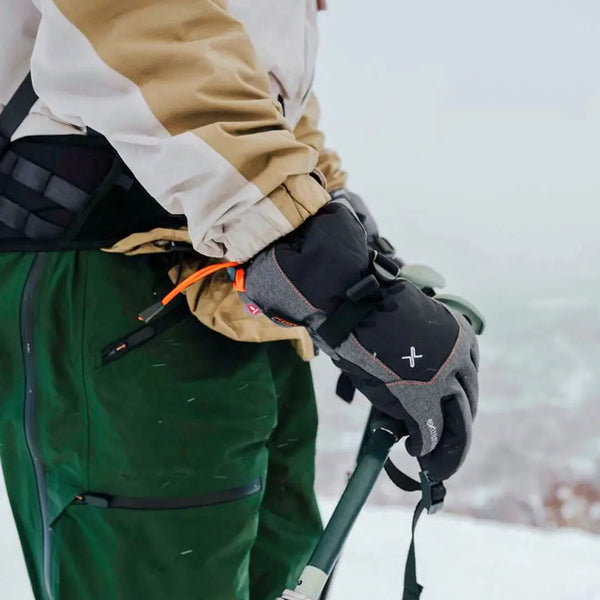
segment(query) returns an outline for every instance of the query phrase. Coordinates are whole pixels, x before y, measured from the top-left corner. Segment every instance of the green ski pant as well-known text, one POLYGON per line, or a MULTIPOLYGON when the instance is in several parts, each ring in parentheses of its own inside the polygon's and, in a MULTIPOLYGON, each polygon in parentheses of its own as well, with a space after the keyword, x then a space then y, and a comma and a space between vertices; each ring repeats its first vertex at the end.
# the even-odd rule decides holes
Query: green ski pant
POLYGON ((121 257, 94 251, 0 254, 0 454, 8 492, 36 600, 273 600, 286 586, 290 588, 307 560, 322 528, 313 490, 315 439, 317 418, 309 366, 298 358, 289 343, 249 344, 232 341, 205 328, 181 306, 143 328, 136 315, 155 301, 157 288, 165 284, 164 267, 156 257, 121 257))

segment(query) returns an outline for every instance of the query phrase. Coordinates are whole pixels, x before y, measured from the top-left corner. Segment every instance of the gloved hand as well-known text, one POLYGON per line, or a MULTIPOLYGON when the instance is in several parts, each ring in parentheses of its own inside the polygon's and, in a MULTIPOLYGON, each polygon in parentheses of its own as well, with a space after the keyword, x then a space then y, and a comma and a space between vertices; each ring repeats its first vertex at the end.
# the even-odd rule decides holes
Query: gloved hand
POLYGON ((409 280, 431 296, 434 295, 436 289, 442 289, 445 285, 445 280, 439 273, 430 267, 420 264, 406 263, 396 255, 396 249, 387 238, 380 235, 378 226, 367 206, 360 196, 345 189, 340 189, 330 192, 331 199, 347 201, 355 212, 366 231, 369 248, 393 260, 401 270, 402 277, 409 280))
POLYGON ((398 266, 402 267, 404 263, 400 258, 396 257, 396 251, 394 246, 384 237, 380 235, 377 223, 368 208, 366 204, 360 196, 346 189, 339 189, 331 192, 330 196, 332 200, 346 200, 350 205, 356 214, 363 226, 365 230, 369 247, 379 253, 394 259, 398 266))
POLYGON ((472 420, 476 413, 478 392, 477 370, 478 350, 474 331, 465 319, 399 276, 398 268, 394 261, 370 251, 364 229, 351 208, 342 199, 328 204, 296 230, 256 256, 245 268, 245 298, 260 307, 269 318, 283 326, 301 325, 307 328, 316 344, 349 376, 356 387, 381 411, 404 422, 409 433, 407 448, 410 454, 420 457, 421 466, 437 479, 447 479, 462 463, 470 445, 472 420))

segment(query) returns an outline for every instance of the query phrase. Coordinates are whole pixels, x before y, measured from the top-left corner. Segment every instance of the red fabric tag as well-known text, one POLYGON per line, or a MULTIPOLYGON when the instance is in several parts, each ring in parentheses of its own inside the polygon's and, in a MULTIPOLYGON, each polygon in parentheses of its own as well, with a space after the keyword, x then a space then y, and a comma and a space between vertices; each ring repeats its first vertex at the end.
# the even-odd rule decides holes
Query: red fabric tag
POLYGON ((258 316, 263 313, 262 312, 258 307, 252 304, 247 304, 247 309, 250 315, 254 317, 258 316))
POLYGON ((327 6, 327 0, 317 0, 317 6, 319 11, 324 10, 326 10, 327 6))

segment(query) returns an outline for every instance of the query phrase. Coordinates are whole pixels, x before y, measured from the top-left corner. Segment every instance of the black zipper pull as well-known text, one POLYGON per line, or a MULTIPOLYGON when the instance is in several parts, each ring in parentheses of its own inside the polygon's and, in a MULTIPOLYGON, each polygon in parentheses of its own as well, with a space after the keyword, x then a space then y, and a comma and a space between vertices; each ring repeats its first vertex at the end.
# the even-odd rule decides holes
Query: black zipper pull
POLYGON ((105 364, 122 356, 130 350, 138 346, 154 337, 156 333, 154 327, 146 325, 138 329, 131 334, 104 348, 101 353, 102 363, 105 364))
POLYGON ((115 359, 124 351, 128 350, 128 346, 126 342, 119 342, 119 343, 110 347, 103 352, 102 357, 103 362, 107 362, 115 359))

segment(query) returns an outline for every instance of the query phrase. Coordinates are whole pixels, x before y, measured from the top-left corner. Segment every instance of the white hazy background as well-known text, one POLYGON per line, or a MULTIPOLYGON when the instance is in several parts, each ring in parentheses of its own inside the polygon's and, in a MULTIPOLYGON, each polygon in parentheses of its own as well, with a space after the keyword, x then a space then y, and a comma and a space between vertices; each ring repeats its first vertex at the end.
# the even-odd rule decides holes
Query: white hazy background
MULTIPOLYGON (((407 261, 429 263, 445 275, 449 292, 462 294, 481 307, 488 319, 488 329, 482 340, 482 391, 472 451, 462 470, 450 483, 446 511, 522 525, 501 525, 443 515, 425 519, 418 548, 426 598, 516 597, 555 600, 597 600, 600 587, 600 539, 589 532, 600 532, 600 309, 599 240, 600 156, 600 3, 596 0, 506 0, 497 3, 467 0, 417 2, 329 0, 329 11, 321 15, 321 53, 315 88, 323 108, 322 126, 350 174, 349 187, 367 199, 386 234, 407 261), (520 526, 573 526, 585 531, 534 531, 520 526)), ((390 506, 367 509, 351 541, 333 599, 362 598, 373 591, 376 579, 382 593, 398 593, 400 570, 408 538, 410 512, 391 507, 415 501, 382 482, 373 495, 373 502, 390 506)), ((368 408, 363 399, 348 407, 334 398, 335 371, 322 356, 314 365, 322 422, 319 439, 318 488, 322 496, 336 497, 341 492, 358 444, 368 408)), ((0 492, 0 596, 12 600, 29 597, 5 497, 0 492)), ((398 461, 414 470, 414 464, 398 452, 398 461)))
POLYGON ((518 294, 518 289, 501 289, 510 282, 497 280, 496 263, 509 263, 517 276, 536 276, 526 268, 538 261, 570 265, 575 259, 596 261, 600 250, 598 237, 600 182, 600 79, 597 68, 600 51, 600 4, 594 0, 506 0, 501 3, 462 0, 429 2, 330 0, 331 8, 321 19, 321 50, 316 89, 323 106, 323 125, 331 145, 341 152, 353 188, 367 196, 381 222, 392 227, 402 253, 435 263, 465 294, 478 295, 482 287, 493 287, 497 294, 518 294))

